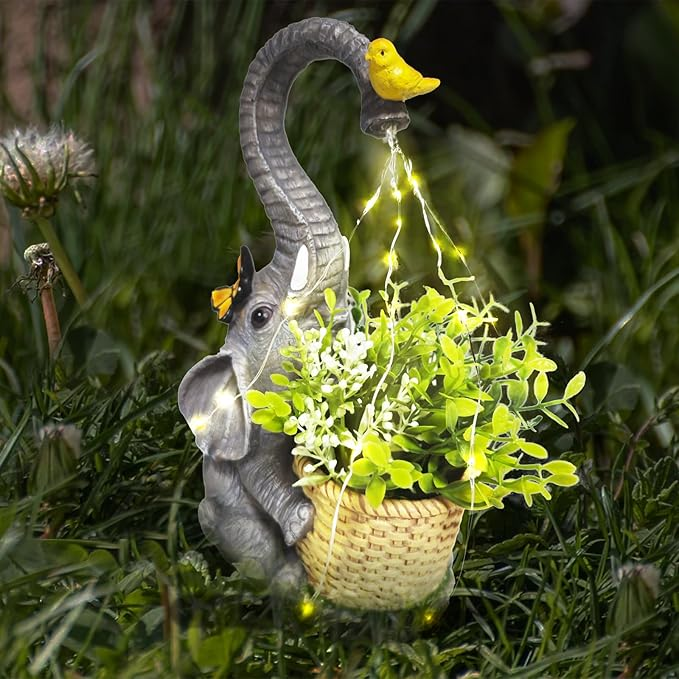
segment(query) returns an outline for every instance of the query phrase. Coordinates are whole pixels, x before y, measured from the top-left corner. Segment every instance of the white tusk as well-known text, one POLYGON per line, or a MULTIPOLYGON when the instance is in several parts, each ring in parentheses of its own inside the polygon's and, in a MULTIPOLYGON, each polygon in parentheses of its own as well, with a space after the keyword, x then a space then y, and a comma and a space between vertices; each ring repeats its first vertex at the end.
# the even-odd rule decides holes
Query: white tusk
POLYGON ((294 291, 299 291, 306 287, 308 280, 309 258, 308 249, 306 245, 302 245, 298 252, 295 265, 290 284, 290 289, 294 291))
POLYGON ((349 272, 350 262, 350 249, 349 242, 346 236, 342 236, 342 238, 344 249, 344 270, 349 272))

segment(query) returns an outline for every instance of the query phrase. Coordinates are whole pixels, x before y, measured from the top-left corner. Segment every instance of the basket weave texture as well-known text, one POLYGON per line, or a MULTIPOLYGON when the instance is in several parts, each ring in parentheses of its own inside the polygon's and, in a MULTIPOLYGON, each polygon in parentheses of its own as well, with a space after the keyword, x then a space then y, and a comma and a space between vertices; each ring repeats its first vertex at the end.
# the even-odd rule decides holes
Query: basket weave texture
MULTIPOLYGON (((314 528, 296 545, 312 586, 322 595, 343 607, 374 610, 396 610, 410 607, 422 601, 436 589, 446 574, 464 510, 444 498, 430 498, 414 500, 386 499, 377 509, 370 506, 363 494, 348 488, 342 494, 340 484, 330 481, 320 485, 302 488, 315 507, 314 528), (339 500, 340 507, 330 559, 328 563, 333 520, 339 500)), ((297 475, 302 478, 306 458, 295 457, 294 468, 297 475)))

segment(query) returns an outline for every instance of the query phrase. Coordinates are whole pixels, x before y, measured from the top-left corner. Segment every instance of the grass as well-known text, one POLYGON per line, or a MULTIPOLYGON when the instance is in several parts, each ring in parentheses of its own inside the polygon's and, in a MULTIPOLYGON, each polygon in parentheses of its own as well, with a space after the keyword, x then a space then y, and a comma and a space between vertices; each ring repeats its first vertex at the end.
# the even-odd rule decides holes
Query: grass
MULTIPOLYGON (((40 235, 11 211, 11 244, 0 272, 0 652, 0 676, 96 677, 218 676, 225 677, 675 677, 679 671, 679 526, 677 294, 679 290, 678 90, 673 79, 655 78, 676 64, 678 3, 591 9, 581 22, 556 36, 545 22, 506 3, 486 4, 479 20, 465 3, 358 3, 351 11, 335 2, 316 2, 314 14, 339 13, 370 35, 396 36, 414 63, 445 79, 440 93, 411 105, 413 124, 401 141, 423 179, 423 188, 460 246, 483 294, 491 291, 514 309, 533 301, 552 326, 546 338, 564 384, 581 367, 589 381, 577 404, 582 416, 572 435, 546 427, 541 442, 579 465, 581 484, 529 509, 519 503, 465 518, 456 555, 457 586, 447 610, 354 614, 321 604, 310 616, 242 580, 203 538, 195 513, 202 494, 199 454, 176 405, 177 384, 190 364, 221 346, 224 332, 206 305, 211 288, 231 280, 239 244, 249 243, 261 267, 272 250, 271 233, 240 159, 236 120, 241 82, 255 50, 275 30, 306 11, 286 4, 235 0, 228 3, 41 3, 31 62, 34 123, 62 121, 91 143, 98 161, 99 179, 83 194, 84 206, 64 197, 54 224, 91 297, 82 311, 69 296, 56 295, 65 338, 58 362, 50 363, 38 306, 11 286, 25 272, 21 252, 40 235), (578 48, 593 54, 590 69, 530 76, 531 59, 578 48), (656 600, 636 577, 619 582, 618 569, 628 562, 653 565, 661 576, 656 600), (493 37, 475 62, 459 48, 481 23, 493 37), (42 429, 51 424, 73 424, 83 434, 79 450, 42 429), (491 78, 494 107, 488 108, 479 88, 491 78), (554 124, 569 117, 576 125, 562 138, 554 124)), ((320 64, 303 75, 292 94, 288 122, 291 144, 348 232, 375 183, 384 149, 358 131, 358 100, 348 74, 338 65, 320 64)), ((384 274, 377 263, 392 236, 377 218, 366 221, 353 242, 352 284, 377 286, 384 274)), ((435 283, 434 261, 414 211, 407 215, 402 271, 415 282, 435 283)), ((6 105, 4 127, 29 122, 6 105)), ((463 275, 464 267, 447 251, 449 270, 463 275)), ((4 68, 3 103, 14 97, 4 68)))

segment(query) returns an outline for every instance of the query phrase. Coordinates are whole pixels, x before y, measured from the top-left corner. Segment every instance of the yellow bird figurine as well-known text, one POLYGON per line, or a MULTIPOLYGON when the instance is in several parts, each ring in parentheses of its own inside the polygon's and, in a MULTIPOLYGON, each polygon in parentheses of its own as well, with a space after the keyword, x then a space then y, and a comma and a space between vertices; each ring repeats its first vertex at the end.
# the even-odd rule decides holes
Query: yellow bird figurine
POLYGON ((404 101, 413 97, 431 92, 440 85, 440 80, 436 78, 426 77, 410 66, 405 61, 398 53, 392 42, 385 38, 379 38, 372 41, 369 45, 365 58, 368 63, 368 73, 371 84, 378 95, 384 99, 395 101, 404 101))

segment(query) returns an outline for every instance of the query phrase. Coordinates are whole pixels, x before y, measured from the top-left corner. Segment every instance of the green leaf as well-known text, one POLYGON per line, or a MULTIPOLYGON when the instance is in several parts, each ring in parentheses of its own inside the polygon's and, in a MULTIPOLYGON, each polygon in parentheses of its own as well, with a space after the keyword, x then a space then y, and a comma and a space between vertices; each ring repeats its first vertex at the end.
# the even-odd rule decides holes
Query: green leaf
POLYGON ((304 397, 301 393, 297 392, 292 394, 292 402, 295 409, 297 413, 301 413, 305 411, 304 397))
POLYGON ((279 394, 275 392, 267 392, 266 395, 270 408, 272 408, 277 417, 284 418, 290 415, 292 411, 290 404, 279 394))
POLYGON ((427 473, 422 474, 418 481, 418 484, 424 493, 431 493, 435 491, 434 486, 433 477, 432 473, 427 472, 427 473))
POLYGON ((483 412, 483 406, 478 402, 469 398, 460 397, 458 398, 453 398, 452 401, 455 404, 459 417, 469 417, 474 416, 478 412, 483 412))
POLYGON ((287 420, 283 426, 283 430, 285 434, 289 436, 293 436, 298 433, 299 429, 297 424, 295 421, 287 420))
POLYGON ((518 311, 514 311, 514 319, 517 337, 521 337, 523 333, 523 323, 521 315, 518 311))
POLYGON ((548 457, 548 453, 546 449, 540 444, 523 440, 518 440, 517 442, 521 450, 532 457, 539 459, 545 459, 548 457))
POLYGON ((271 381, 276 385, 286 387, 290 385, 290 379, 286 376, 282 374, 275 373, 271 375, 271 381))
POLYGON ((377 469, 376 465, 370 460, 365 458, 359 458, 352 463, 352 472, 359 476, 369 476, 373 474, 377 469))
POLYGON ((397 460, 393 460, 390 466, 390 469, 400 469, 410 471, 408 472, 415 470, 415 466, 411 461, 398 459, 397 460))
POLYGON ((324 296, 326 304, 329 310, 333 312, 336 306, 336 294, 332 288, 326 288, 324 291, 324 296))
POLYGON ((256 408, 267 408, 269 405, 269 401, 267 397, 263 392, 254 389, 247 391, 246 398, 249 404, 256 408))
POLYGON ((554 421, 562 427, 568 429, 568 425, 558 416, 547 408, 543 408, 540 412, 544 413, 548 417, 554 421))
POLYGON ((567 461, 563 460, 555 460, 542 465, 545 470, 554 475, 565 474, 573 474, 576 469, 575 465, 567 461))
POLYGON ((278 419, 274 413, 267 409, 261 409, 263 410, 258 410, 253 413, 251 419, 253 423, 258 424, 265 429, 274 433, 279 433, 283 432, 283 423, 278 419))
POLYGON ((547 479, 547 483, 563 487, 568 487, 576 485, 579 481, 578 475, 573 474, 554 474, 547 479))
POLYGON ((403 434, 397 434, 392 437, 391 444, 391 448, 396 451, 415 452, 420 452, 422 447, 403 434))
POLYGON ((554 361, 543 356, 538 356, 528 362, 528 367, 534 370, 542 372, 552 372, 557 370, 557 366, 554 361))
POLYGON ((242 627, 226 627, 221 630, 218 635, 208 637, 200 641, 194 639, 190 649, 193 660, 203 673, 213 668, 219 668, 221 676, 229 676, 231 666, 235 657, 247 638, 247 630, 242 627))
POLYGON ((380 506, 384 498, 386 491, 386 482, 379 476, 374 476, 368 485, 365 492, 366 498, 369 504, 374 508, 376 508, 380 506))
POLYGON ((536 400, 539 403, 543 401, 548 391, 549 385, 549 381, 547 376, 545 372, 539 372, 536 377, 533 385, 533 389, 536 400))
POLYGON ((391 458, 390 448, 388 444, 377 437, 378 436, 370 435, 364 439, 362 450, 363 456, 373 462, 377 468, 383 468, 387 466, 391 458))
POLYGON ((446 335, 442 335, 440 338, 441 347, 446 358, 454 365, 461 364, 464 360, 464 352, 451 338, 446 335))
POLYGON ((575 420, 579 422, 580 418, 578 413, 574 406, 569 402, 568 401, 564 401, 563 400, 562 405, 569 410, 574 417, 575 420))
POLYGON ((311 474, 302 477, 293 484, 294 487, 300 487, 320 485, 326 481, 331 477, 325 474, 311 474))
POLYGON ((445 404, 445 414, 446 428, 453 434, 458 420, 458 411, 456 406, 453 400, 447 400, 445 404))
POLYGON ((510 337, 506 336, 501 336, 495 340, 493 347, 493 358, 495 363, 502 365, 506 362, 511 354, 512 346, 512 341, 510 337))
POLYGON ((584 372, 580 371, 574 376, 571 379, 566 386, 564 393, 564 399, 568 400, 574 397, 581 392, 585 385, 586 381, 586 377, 584 372))
POLYGON ((398 488, 407 489, 411 488, 413 484, 413 480, 410 471, 404 469, 392 468, 390 471, 390 476, 392 481, 398 488))
POLYGON ((525 380, 508 380, 506 384, 507 388, 507 395, 513 407, 518 408, 524 405, 528 398, 529 390, 528 382, 525 380))
POLYGON ((492 431, 493 435, 498 436, 511 430, 513 422, 508 407, 504 404, 498 404, 493 413, 492 418, 492 431))

